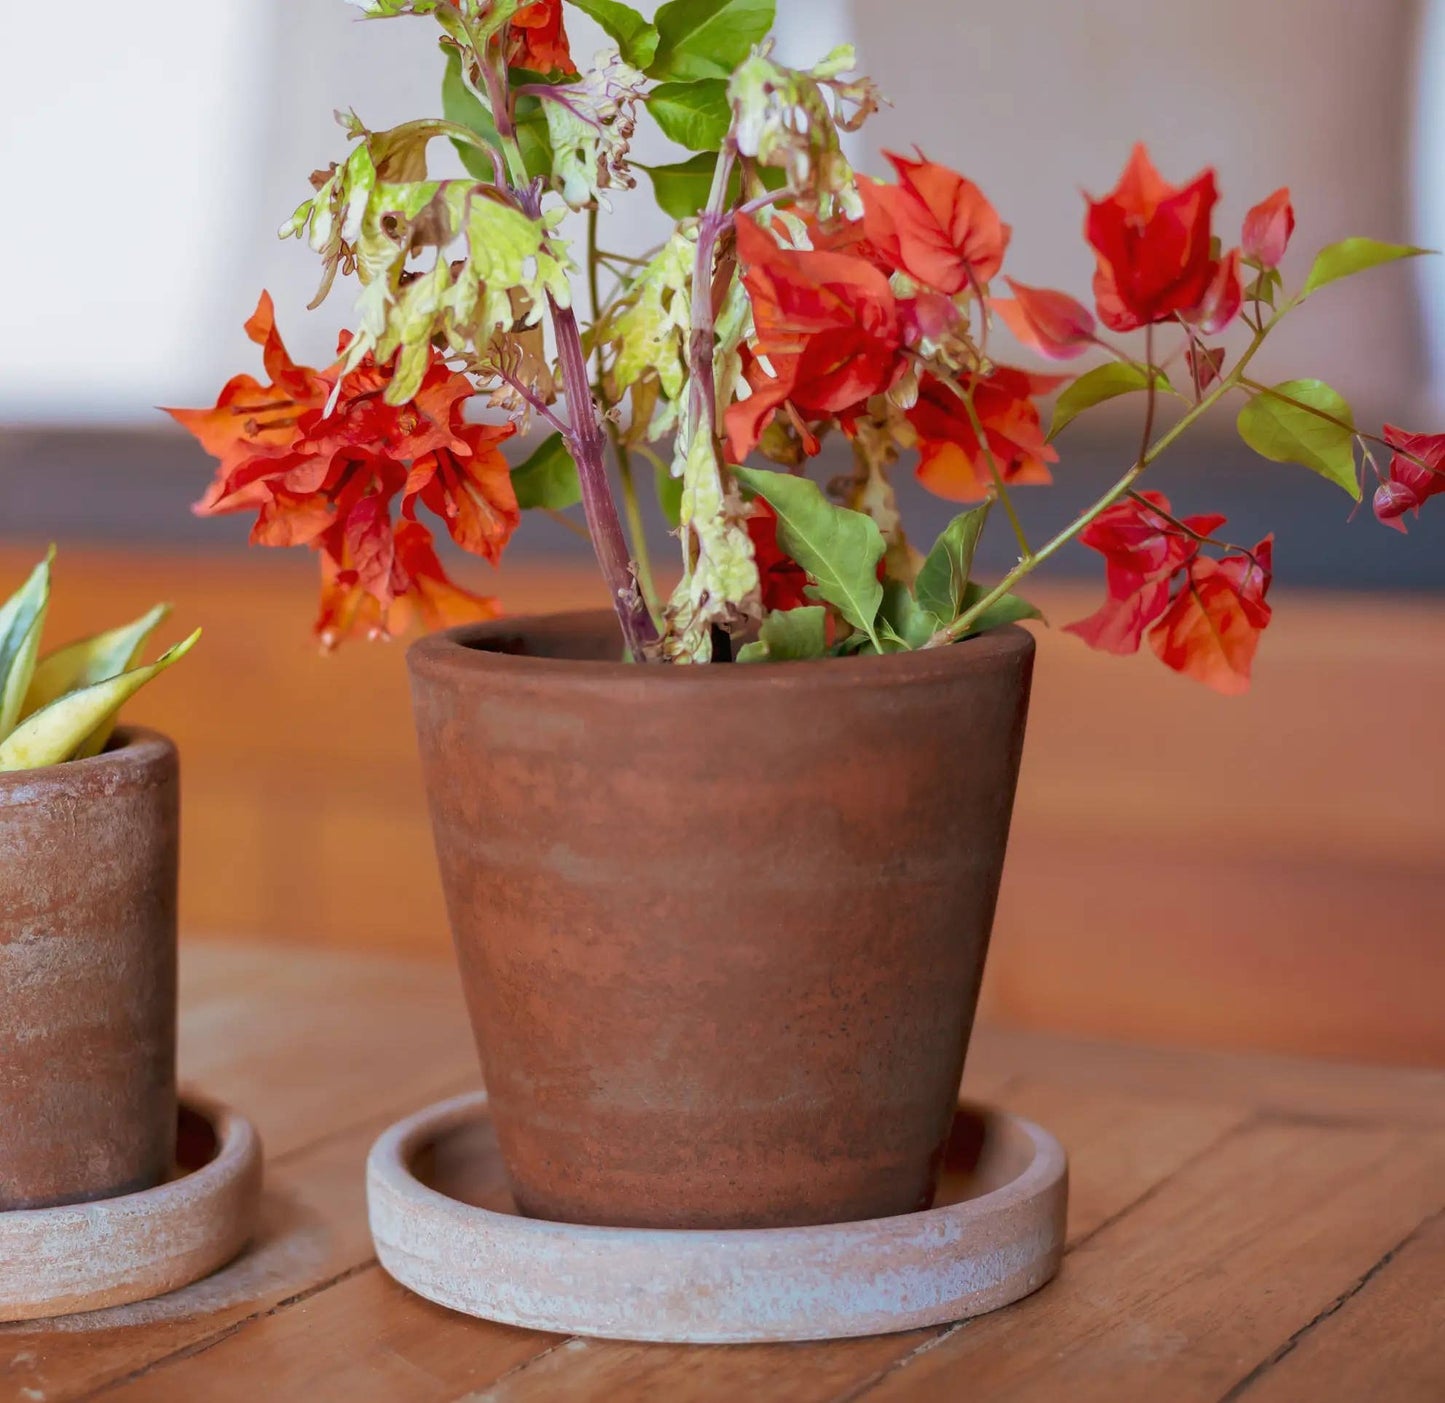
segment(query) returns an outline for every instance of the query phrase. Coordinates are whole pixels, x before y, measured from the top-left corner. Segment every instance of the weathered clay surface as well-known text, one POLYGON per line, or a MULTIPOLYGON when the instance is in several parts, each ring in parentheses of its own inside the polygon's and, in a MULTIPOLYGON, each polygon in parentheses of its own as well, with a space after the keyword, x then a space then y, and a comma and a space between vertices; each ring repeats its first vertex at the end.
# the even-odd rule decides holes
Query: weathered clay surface
POLYGON ((234 1258, 252 1234, 260 1195, 263 1154, 252 1124, 225 1108, 197 1100, 180 1107, 176 1178, 144 1191, 86 1203, 0 1213, 0 1321, 18 1321, 93 1310, 149 1299, 196 1281, 234 1258))
POLYGON ((1049 1133, 1027 1121, 981 1108, 962 1108, 949 1147, 954 1159, 950 1201, 930 1210, 868 1221, 798 1228, 678 1231, 583 1226, 539 1221, 453 1197, 444 1169, 452 1142, 470 1138, 477 1155, 476 1131, 486 1115, 486 1096, 470 1095, 439 1104, 391 1128, 376 1143, 367 1162, 370 1221, 380 1263, 397 1281, 430 1300, 474 1316, 542 1330, 636 1340, 704 1343, 819 1339, 902 1331, 983 1314, 1037 1290, 1057 1272, 1065 1235, 1067 1168, 1063 1150, 1049 1133))
POLYGON ((127 1193, 159 1184, 173 1162, 175 1130, 176 916, 179 781, 176 750, 167 739, 149 731, 119 731, 111 749, 97 757, 45 769, 0 775, 0 1210, 42 1207, 127 1193))
POLYGON ((488 624, 422 640, 410 652, 416 715, 443 885, 500 1144, 519 1206, 533 1216, 571 1222, 649 1227, 759 1227, 849 1221, 915 1211, 931 1203, 974 1011, 1002 867, 1024 731, 1034 640, 1014 627, 950 648, 900 656, 764 666, 641 668, 621 664, 610 614, 488 624))

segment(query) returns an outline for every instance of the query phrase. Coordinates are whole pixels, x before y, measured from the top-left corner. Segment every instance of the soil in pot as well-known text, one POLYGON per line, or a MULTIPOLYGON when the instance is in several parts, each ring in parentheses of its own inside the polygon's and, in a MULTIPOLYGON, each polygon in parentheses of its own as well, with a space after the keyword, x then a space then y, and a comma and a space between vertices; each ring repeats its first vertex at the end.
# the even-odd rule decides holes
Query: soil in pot
POLYGON ((168 739, 142 729, 122 729, 100 756, 43 769, 0 775, 0 1210, 51 1206, 124 1194, 160 1184, 172 1167, 177 1121, 175 1058, 179 775, 176 750, 168 739))
POLYGON ((749 1227, 850 1221, 910 1212, 931 1204, 954 1107, 998 891, 1023 739, 1034 643, 1017 627, 921 654, 786 664, 642 668, 622 664, 610 613, 484 624, 423 639, 410 653, 418 731, 443 884, 502 1154, 521 1210, 543 1218, 618 1226, 749 1227))

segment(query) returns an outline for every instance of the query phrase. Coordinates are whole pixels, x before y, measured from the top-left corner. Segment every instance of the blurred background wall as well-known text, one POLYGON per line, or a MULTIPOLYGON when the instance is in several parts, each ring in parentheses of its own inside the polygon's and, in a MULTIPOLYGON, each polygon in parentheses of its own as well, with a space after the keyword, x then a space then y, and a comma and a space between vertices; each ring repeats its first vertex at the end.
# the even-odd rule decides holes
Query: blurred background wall
MULTIPOLYGON (((13 578, 44 539, 62 543, 57 628, 83 632, 165 594, 209 633, 191 662, 138 707, 178 735, 188 757, 186 919, 191 931, 441 954, 447 942, 412 755, 399 647, 317 661, 306 638, 315 579, 309 561, 246 554, 244 523, 191 520, 208 465, 152 406, 209 402, 225 377, 254 363, 240 329, 263 285, 275 294, 283 330, 297 357, 324 364, 350 308, 345 285, 314 315, 315 257, 273 232, 344 144, 331 110, 351 104, 372 128, 439 110, 434 32, 427 21, 362 22, 343 0, 154 0, 142 7, 77 0, 64 11, 11 4, 0 13, 0 133, 9 194, 0 247, 9 276, 0 321, 0 571, 13 578)), ((987 998, 995 1017, 1097 1033, 1444 1061, 1445 907, 1437 847, 1445 744, 1435 740, 1445 644, 1445 527, 1427 519, 1400 540, 1301 469, 1262 466, 1237 447, 1226 415, 1186 450, 1162 483, 1186 509, 1227 511, 1240 538, 1279 531, 1280 605, 1248 700, 1223 703, 1156 669, 1094 656, 1060 634, 1044 635, 1039 698, 987 998)), ((1105 192, 1139 137, 1171 180, 1218 167, 1226 238, 1249 204, 1291 183, 1301 225, 1286 271, 1297 280, 1317 246, 1354 232, 1445 246, 1445 6, 1406 0, 1102 0, 981 5, 949 0, 780 0, 783 53, 804 61, 848 37, 893 102, 854 144, 859 164, 878 171, 877 147, 922 147, 977 179, 1015 228, 1009 267, 1021 280, 1088 289, 1080 191, 1105 192)), ((1353 399, 1360 419, 1439 429, 1445 416, 1445 271, 1424 263, 1363 277, 1310 304, 1271 346, 1265 371, 1327 378, 1353 399)), ((499 576, 466 565, 517 611, 598 598, 589 563, 564 531, 529 522, 499 576)), ((1124 408, 1065 442, 1058 487, 1027 500, 1040 529, 1074 512, 1131 449, 1135 423, 1124 408)), ((1039 592, 1056 623, 1088 611, 1099 588, 1093 560, 1073 552, 1039 592)), ((647 242, 661 226, 640 199, 618 201, 618 241, 647 242)), ((922 537, 949 509, 907 492, 922 537)), ((575 49, 591 53, 597 32, 569 10, 575 49)))

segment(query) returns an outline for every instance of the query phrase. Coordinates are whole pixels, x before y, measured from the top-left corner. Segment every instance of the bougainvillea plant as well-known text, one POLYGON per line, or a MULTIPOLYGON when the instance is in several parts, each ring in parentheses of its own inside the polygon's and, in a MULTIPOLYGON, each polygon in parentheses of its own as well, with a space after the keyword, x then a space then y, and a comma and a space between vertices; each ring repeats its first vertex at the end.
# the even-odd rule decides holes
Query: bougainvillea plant
POLYGON ((354 112, 342 114, 350 153, 323 172, 281 233, 306 239, 324 263, 318 304, 339 272, 360 281, 353 325, 327 370, 297 365, 286 354, 265 295, 246 330, 261 348, 267 380, 233 378, 212 409, 173 411, 221 462, 199 512, 255 511, 258 543, 311 546, 322 558, 322 641, 491 616, 497 605, 448 581, 423 516, 437 519, 462 548, 496 562, 528 506, 558 513, 579 502, 631 658, 640 663, 757 662, 941 647, 1034 612, 1015 592, 1030 572, 1074 539, 1105 558, 1106 601, 1069 629, 1094 647, 1125 654, 1148 643, 1167 665, 1227 692, 1244 689, 1270 609, 1273 540, 1231 545, 1218 514, 1181 515, 1151 480, 1164 453, 1217 406, 1234 408, 1242 439, 1267 459, 1303 464, 1358 500, 1365 470, 1376 475, 1375 515, 1394 528, 1445 485, 1445 436, 1359 429, 1344 398, 1314 378, 1266 386, 1249 373, 1261 345, 1292 310, 1336 280, 1421 250, 1356 238, 1323 249, 1300 287, 1286 288, 1279 267, 1296 222, 1285 188, 1251 209, 1236 242, 1215 233, 1215 174, 1171 186, 1137 146, 1113 192, 1087 203, 1083 233, 1097 260, 1091 308, 1067 294, 1003 276, 1011 231, 975 184, 923 155, 892 155, 886 181, 855 174, 841 147, 880 101, 844 47, 805 70, 780 65, 769 43, 773 0, 668 0, 650 21, 616 0, 359 0, 368 17, 423 16, 441 31, 444 115, 372 132, 354 112), (1127 394, 1142 403, 1140 447, 1112 487, 1051 540, 1032 544, 1015 500, 1021 486, 1050 481, 1060 432, 1085 410, 1127 394), (637 257, 606 248, 600 215, 641 182, 676 223, 667 240, 637 257), (666 598, 657 595, 638 508, 637 465, 646 463, 680 541, 680 580, 666 598), (903 464, 937 495, 967 505, 925 554, 907 539, 889 476, 903 464), (1018 563, 996 582, 971 578, 976 542, 994 514, 1017 539, 1018 563), (629 145, 644 115, 690 155, 667 165, 639 167, 629 145), (1102 362, 1074 377, 1007 364, 1001 333, 1055 363, 1093 352, 1102 362), (611 41, 588 68, 576 61, 565 28, 571 9, 590 15, 611 41), (827 434, 851 446, 853 472, 822 487, 807 473, 827 434), (444 180, 428 175, 429 146, 452 142, 468 173, 444 180), (534 425, 549 436, 510 470, 502 444, 534 425), (571 248, 558 230, 569 211, 586 212, 586 236, 571 248), (1237 321, 1251 336, 1232 356, 1217 338, 1237 321), (576 309, 583 286, 593 313, 584 325, 576 309), (1048 429, 1039 399, 1058 392, 1048 429), (499 423, 467 416, 478 401, 499 423))
POLYGON ((16 591, 0 605, 0 773, 42 768, 99 755, 110 739, 121 707, 140 689, 187 654, 200 636, 200 629, 147 665, 138 662, 151 636, 171 611, 168 605, 157 605, 135 621, 42 654, 42 638, 50 601, 53 547, 16 591))

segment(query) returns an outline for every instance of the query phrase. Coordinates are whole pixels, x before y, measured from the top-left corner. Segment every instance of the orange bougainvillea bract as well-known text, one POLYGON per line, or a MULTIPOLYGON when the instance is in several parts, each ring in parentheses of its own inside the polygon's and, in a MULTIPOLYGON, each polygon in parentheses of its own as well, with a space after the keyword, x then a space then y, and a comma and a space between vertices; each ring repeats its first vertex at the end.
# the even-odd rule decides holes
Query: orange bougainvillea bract
POLYGON ((869 398, 890 388, 905 371, 898 304, 884 273, 867 258, 855 252, 784 247, 746 215, 737 220, 737 251, 746 269, 744 281, 752 302, 756 333, 750 396, 729 409, 726 420, 730 451, 735 461, 743 461, 775 412, 786 405, 804 420, 848 415, 862 407, 869 398))
POLYGON ((1035 397, 1047 393, 1065 383, 1060 377, 1033 374, 1013 367, 995 366, 985 375, 976 375, 966 387, 984 437, 980 440, 963 397, 933 375, 923 377, 916 402, 905 413, 917 436, 919 452, 918 478, 932 493, 950 500, 965 502, 984 499, 994 488, 992 473, 995 467, 1006 484, 1042 484, 1051 481, 1049 465, 1059 460, 1057 452, 1049 444, 1035 397))
POLYGON ((577 72, 565 30, 562 0, 534 0, 520 8, 511 20, 508 58, 511 66, 545 75, 557 73, 571 75, 577 72))
POLYGON ((950 169, 924 159, 912 160, 887 152, 899 178, 897 185, 864 180, 859 187, 864 206, 863 223, 868 239, 893 270, 906 275, 921 286, 951 296, 986 284, 1001 270, 1011 231, 976 185, 950 169))
POLYGON ((1105 556, 1108 599, 1094 615, 1065 627, 1095 648, 1119 654, 1136 653, 1147 631, 1154 653, 1169 666, 1226 693, 1245 690, 1258 638, 1272 616, 1265 599, 1272 579, 1272 536, 1247 553, 1233 552, 1218 560, 1201 555, 1201 547, 1226 521, 1221 515, 1198 515, 1176 520, 1163 493, 1143 492, 1103 511, 1080 535, 1080 542, 1105 556))
POLYGON ((262 349, 269 385, 242 374, 226 384, 213 408, 168 410, 219 462, 217 474, 195 511, 204 516, 247 511, 256 513, 252 542, 275 546, 307 545, 322 555, 323 601, 316 632, 326 646, 355 635, 389 636, 415 615, 431 628, 496 615, 496 602, 451 584, 435 552, 429 530, 415 518, 421 505, 435 514, 462 548, 496 562, 521 518, 507 465, 497 447, 514 429, 465 422, 462 407, 475 391, 470 382, 434 357, 412 401, 393 407, 383 400, 392 374, 369 356, 342 379, 335 406, 327 411, 339 371, 319 371, 292 362, 275 327, 271 299, 264 293, 245 330, 262 349), (392 519, 393 504, 399 502, 401 521, 392 519))
POLYGON ((1005 281, 1014 294, 1013 298, 993 298, 990 305, 1007 327, 1022 344, 1051 359, 1071 359, 1082 354, 1097 342, 1095 317, 1085 306, 1067 294, 1056 290, 1030 287, 1007 277, 1005 281))

